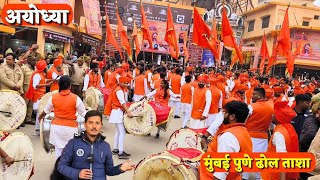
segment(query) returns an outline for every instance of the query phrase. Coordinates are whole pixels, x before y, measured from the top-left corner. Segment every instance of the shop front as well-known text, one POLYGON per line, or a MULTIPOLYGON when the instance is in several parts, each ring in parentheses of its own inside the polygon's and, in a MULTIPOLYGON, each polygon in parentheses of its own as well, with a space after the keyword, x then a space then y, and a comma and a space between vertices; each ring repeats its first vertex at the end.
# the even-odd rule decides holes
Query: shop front
POLYGON ((73 48, 73 52, 76 51, 79 53, 77 54, 81 56, 84 54, 90 54, 95 53, 99 54, 101 51, 101 40, 87 34, 81 33, 74 33, 75 41, 73 48))
POLYGON ((70 44, 74 43, 74 37, 59 33, 45 29, 43 31, 45 39, 44 48, 45 55, 47 53, 51 53, 55 55, 55 56, 59 53, 66 53, 70 51, 71 50, 67 48, 70 47, 70 44))

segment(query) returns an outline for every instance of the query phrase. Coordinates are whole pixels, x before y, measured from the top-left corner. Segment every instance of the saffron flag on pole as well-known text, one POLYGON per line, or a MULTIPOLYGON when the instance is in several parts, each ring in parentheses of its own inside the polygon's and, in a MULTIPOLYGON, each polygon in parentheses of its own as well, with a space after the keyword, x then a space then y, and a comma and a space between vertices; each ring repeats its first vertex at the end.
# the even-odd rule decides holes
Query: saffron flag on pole
POLYGON ((229 22, 228 17, 227 17, 225 8, 223 8, 222 13, 222 37, 224 45, 235 49, 235 50, 240 62, 240 64, 244 64, 242 54, 238 46, 237 45, 235 38, 233 35, 233 31, 229 22))
POLYGON ((140 52, 141 51, 139 42, 138 37, 138 29, 136 25, 136 23, 134 20, 134 26, 132 35, 131 35, 133 38, 135 46, 135 53, 136 59, 137 59, 140 52))
POLYGON ((121 19, 118 13, 118 12, 117 10, 116 17, 117 15, 118 29, 118 33, 120 33, 120 38, 122 46, 126 49, 127 52, 129 57, 131 58, 132 56, 131 52, 131 48, 127 37, 127 34, 123 26, 122 20, 121 19))
POLYGON ((109 18, 107 14, 106 15, 106 41, 114 46, 119 53, 121 57, 122 60, 123 58, 123 54, 122 56, 121 50, 113 35, 111 27, 109 22, 109 18))
MULTIPOLYGON (((174 25, 172 16, 171 9, 168 3, 167 14, 167 23, 166 32, 164 40, 172 47, 175 54, 176 60, 178 56, 179 58, 179 49, 176 35, 174 25)), ((171 53, 171 48, 170 50, 170 55, 171 53)))
POLYGON ((292 56, 291 48, 290 35, 289 18, 288 14, 289 6, 286 11, 285 16, 283 21, 282 26, 280 33, 278 37, 278 54, 282 56, 286 57, 287 61, 286 62, 286 66, 288 70, 288 74, 289 73, 291 77, 294 69, 294 59, 292 56))
POLYGON ((153 47, 151 35, 149 25, 147 20, 146 17, 142 3, 141 4, 141 12, 142 20, 141 29, 143 33, 143 40, 147 40, 149 44, 150 49, 153 49, 153 47))
POLYGON ((260 68, 260 75, 262 75, 264 71, 265 63, 265 61, 266 57, 269 61, 269 53, 266 41, 266 35, 264 34, 261 46, 260 54, 261 56, 261 60, 259 70, 260 68))

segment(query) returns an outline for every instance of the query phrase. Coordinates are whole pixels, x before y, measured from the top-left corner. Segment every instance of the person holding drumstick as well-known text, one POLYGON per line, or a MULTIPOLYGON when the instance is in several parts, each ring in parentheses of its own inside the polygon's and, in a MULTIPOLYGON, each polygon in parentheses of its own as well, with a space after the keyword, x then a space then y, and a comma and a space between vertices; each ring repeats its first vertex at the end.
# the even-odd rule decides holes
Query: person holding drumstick
POLYGON ((71 86, 71 80, 69 76, 65 75, 60 77, 59 84, 59 93, 55 93, 50 97, 46 106, 44 110, 39 117, 40 122, 44 118, 46 114, 48 114, 53 111, 55 116, 52 122, 50 134, 49 142, 55 146, 55 155, 56 159, 60 156, 63 149, 70 139, 71 139, 75 136, 73 135, 78 133, 77 123, 76 119, 77 119, 76 113, 78 112, 80 116, 84 117, 86 113, 85 107, 80 97, 70 92, 71 86))
POLYGON ((131 155, 125 152, 124 151, 124 145, 125 129, 123 121, 124 112, 126 112, 128 117, 131 118, 133 117, 126 104, 125 97, 124 89, 125 89, 129 86, 130 80, 128 77, 120 77, 119 80, 119 85, 114 88, 111 93, 109 97, 105 107, 104 114, 110 116, 109 121, 110 124, 115 124, 116 128, 116 133, 114 137, 114 150, 111 152, 114 154, 118 154, 118 158, 121 159, 127 159, 131 155))
POLYGON ((8 167, 14 163, 14 159, 11 157, 0 147, 0 154, 1 158, 5 161, 6 165, 8 165, 8 167))
MULTIPOLYGON (((180 96, 174 94, 169 87, 169 83, 165 80, 163 79, 160 85, 160 88, 158 88, 149 93, 145 96, 140 99, 140 101, 141 101, 146 98, 150 99, 150 98, 154 97, 156 102, 162 104, 160 105, 168 106, 170 96, 173 96, 175 98, 180 98, 180 96)), ((157 133, 155 137, 157 139, 159 139, 160 135, 159 136, 160 131, 159 127, 157 133)))

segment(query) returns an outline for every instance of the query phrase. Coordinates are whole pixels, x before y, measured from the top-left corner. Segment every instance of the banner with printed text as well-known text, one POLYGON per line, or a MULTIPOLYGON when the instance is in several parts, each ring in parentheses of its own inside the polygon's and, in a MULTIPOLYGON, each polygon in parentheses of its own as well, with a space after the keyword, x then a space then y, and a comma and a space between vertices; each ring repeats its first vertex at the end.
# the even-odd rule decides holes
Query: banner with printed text
POLYGON ((314 60, 319 60, 320 62, 320 35, 318 32, 312 31, 293 30, 293 31, 291 34, 291 40, 293 44, 293 52, 295 52, 295 50, 300 44, 300 48, 299 55, 297 55, 297 59, 314 60))
POLYGON ((100 12, 100 4, 98 0, 82 0, 84 13, 86 18, 86 29, 88 34, 93 35, 102 35, 101 15, 100 12))

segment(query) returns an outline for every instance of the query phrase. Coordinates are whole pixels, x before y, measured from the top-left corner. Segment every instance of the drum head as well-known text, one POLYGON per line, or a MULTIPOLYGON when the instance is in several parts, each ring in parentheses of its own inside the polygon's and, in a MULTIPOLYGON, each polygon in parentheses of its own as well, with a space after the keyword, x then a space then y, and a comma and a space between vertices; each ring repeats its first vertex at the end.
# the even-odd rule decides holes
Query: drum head
POLYGON ((40 141, 42 146, 47 153, 48 153, 54 150, 55 146, 50 143, 49 142, 50 135, 51 123, 53 119, 54 115, 54 113, 49 113, 51 114, 47 114, 44 119, 40 122, 40 141))
POLYGON ((85 93, 84 104, 86 108, 87 109, 96 110, 98 107, 99 100, 99 96, 97 96, 96 89, 92 87, 91 87, 87 89, 85 93))
POLYGON ((124 125, 126 129, 130 134, 141 135, 145 135, 149 133, 155 125, 156 123, 156 116, 155 112, 151 106, 145 101, 140 101, 142 102, 133 103, 129 108, 129 109, 135 117, 131 118, 128 118, 125 114, 124 119, 124 125))
POLYGON ((167 150, 173 150, 179 148, 192 148, 202 150, 200 140, 201 142, 201 138, 193 131, 189 129, 181 129, 177 130, 171 135, 169 140, 166 146, 167 148, 167 150))
POLYGON ((27 136, 22 133, 18 132, 15 132, 6 137, 0 144, 0 147, 5 150, 8 154, 10 156, 16 161, 21 161, 19 162, 15 162, 9 167, 6 165, 4 161, 0 158, 1 166, 2 167, 0 171, 0 179, 7 180, 28 180, 31 174, 34 163, 34 161, 33 146, 31 141, 27 136))
POLYGON ((17 92, 9 90, 1 90, 0 93, 0 131, 9 132, 11 132, 20 126, 23 122, 26 116, 27 109, 25 101, 17 92))
POLYGON ((39 101, 38 112, 41 113, 43 112, 49 100, 49 99, 52 95, 53 94, 58 93, 58 92, 56 89, 55 91, 49 92, 42 96, 40 100, 39 101))
POLYGON ((192 169, 187 169, 189 168, 193 168, 183 165, 179 158, 174 156, 169 155, 166 153, 160 153, 162 154, 153 155, 141 161, 139 165, 136 168, 134 173, 133 180, 194 180, 198 179, 196 174, 194 170, 192 169))

